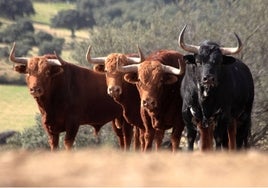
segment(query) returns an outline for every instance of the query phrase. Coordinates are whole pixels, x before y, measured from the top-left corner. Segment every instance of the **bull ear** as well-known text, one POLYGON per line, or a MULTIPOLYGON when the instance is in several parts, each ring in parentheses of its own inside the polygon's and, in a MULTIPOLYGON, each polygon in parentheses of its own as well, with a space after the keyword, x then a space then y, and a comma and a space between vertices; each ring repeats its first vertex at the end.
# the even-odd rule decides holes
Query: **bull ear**
POLYGON ((124 80, 129 83, 134 84, 136 84, 138 81, 138 77, 137 73, 128 73, 124 75, 124 80))
POLYGON ((184 60, 186 64, 196 64, 194 55, 185 55, 184 57, 183 55, 183 60, 184 60))
POLYGON ((48 73, 49 75, 49 76, 53 77, 58 75, 62 73, 64 70, 61 66, 52 66, 48 73))
POLYGON ((94 64, 93 70, 98 73, 105 73, 105 66, 100 64, 96 64, 95 66, 94 64))
POLYGON ((13 66, 15 67, 13 69, 17 72, 23 74, 27 74, 28 73, 27 68, 27 66, 26 65, 18 64, 13 66))
POLYGON ((230 56, 225 56, 224 54, 222 63, 225 64, 231 64, 235 62, 237 60, 235 58, 230 56))
POLYGON ((166 76, 165 74, 164 83, 165 84, 175 84, 173 83, 177 82, 178 78, 177 76, 169 74, 167 74, 166 76))

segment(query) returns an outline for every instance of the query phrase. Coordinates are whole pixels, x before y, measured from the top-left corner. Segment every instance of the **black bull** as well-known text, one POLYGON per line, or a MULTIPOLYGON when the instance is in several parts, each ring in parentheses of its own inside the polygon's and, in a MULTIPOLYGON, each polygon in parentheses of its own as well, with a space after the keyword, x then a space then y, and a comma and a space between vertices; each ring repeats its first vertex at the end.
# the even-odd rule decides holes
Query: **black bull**
POLYGON ((251 114, 254 97, 254 85, 252 76, 248 67, 240 60, 227 55, 238 53, 241 49, 241 42, 237 34, 238 48, 221 48, 218 44, 208 41, 203 42, 200 46, 188 45, 183 42, 183 36, 186 26, 182 31, 179 40, 179 45, 185 50, 195 54, 183 56, 186 63, 186 70, 184 78, 182 82, 181 91, 183 98, 183 105, 182 110, 183 116, 188 132, 188 145, 189 149, 193 149, 193 145, 196 135, 198 129, 200 133, 201 145, 202 150, 212 149, 214 135, 217 147, 224 146, 230 149, 241 148, 244 144, 244 147, 248 148, 248 138, 250 134, 251 126, 251 114))

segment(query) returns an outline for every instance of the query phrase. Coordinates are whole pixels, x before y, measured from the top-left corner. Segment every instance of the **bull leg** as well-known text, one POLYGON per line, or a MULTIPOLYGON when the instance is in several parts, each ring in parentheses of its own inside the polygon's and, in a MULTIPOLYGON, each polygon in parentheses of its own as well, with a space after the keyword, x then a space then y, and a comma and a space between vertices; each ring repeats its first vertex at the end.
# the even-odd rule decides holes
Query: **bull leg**
POLYGON ((139 128, 136 126, 134 126, 133 129, 134 133, 133 134, 134 138, 133 147, 134 151, 138 151, 140 148, 141 147, 140 138, 139 139, 140 135, 139 128))
POLYGON ((148 151, 151 150, 153 141, 154 139, 155 130, 152 128, 150 128, 146 130, 144 136, 145 142, 145 146, 144 151, 148 151))
POLYGON ((73 128, 69 128, 66 130, 66 134, 64 140, 64 145, 66 150, 71 150, 77 134, 79 127, 78 125, 74 125, 74 126, 71 127, 73 128))
POLYGON ((228 141, 229 149, 230 150, 235 150, 236 148, 236 130, 237 124, 236 126, 236 121, 234 118, 231 123, 228 127, 228 135, 229 143, 228 141))
MULTIPOLYGON (((118 139, 120 149, 124 150, 124 139, 123 132, 121 128, 117 128, 118 125, 115 124, 119 122, 117 121, 112 121, 112 126, 113 130, 115 133, 118 139)), ((122 125, 118 126, 121 127, 121 126, 122 125)))
POLYGON ((203 127, 201 122, 198 122, 197 124, 200 134, 201 147, 201 151, 211 151, 213 148, 213 126, 203 127))
POLYGON ((178 127, 173 128, 171 136, 172 152, 174 152, 172 153, 176 152, 179 147, 182 133, 183 131, 183 126, 180 127, 182 128, 176 128, 178 127))
POLYGON ((189 128, 187 125, 187 141, 188 149, 189 151, 193 151, 194 147, 194 143, 196 139, 197 131, 192 128, 193 127, 189 128))
POLYGON ((143 129, 139 129, 139 133, 140 137, 139 136, 140 142, 140 147, 141 151, 144 151, 145 149, 145 138, 144 134, 145 136, 145 131, 143 129))
POLYGON ((165 131, 163 130, 157 129, 155 132, 154 140, 157 142, 155 142, 156 146, 155 144, 156 148, 156 151, 158 151, 161 146, 163 138, 164 138, 164 135, 165 131))
POLYGON ((51 151, 54 151, 58 149, 59 141, 59 134, 54 134, 48 133, 49 140, 48 141, 48 142, 50 146, 51 151))
POLYGON ((128 123, 124 120, 123 119, 124 123, 123 125, 122 129, 123 127, 124 145, 124 151, 126 151, 130 149, 130 147, 133 135, 133 126, 128 123))

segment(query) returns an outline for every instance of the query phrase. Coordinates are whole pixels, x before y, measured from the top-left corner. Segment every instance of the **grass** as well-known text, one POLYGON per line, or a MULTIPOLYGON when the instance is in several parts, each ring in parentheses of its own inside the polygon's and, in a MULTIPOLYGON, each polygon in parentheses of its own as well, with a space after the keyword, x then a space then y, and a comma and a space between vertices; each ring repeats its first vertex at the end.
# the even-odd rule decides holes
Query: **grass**
POLYGON ((62 3, 56 2, 58 3, 40 2, 34 2, 33 5, 36 12, 36 14, 31 17, 32 21, 35 22, 36 22, 49 25, 50 23, 50 19, 54 16, 60 11, 62 10, 73 9, 75 8, 75 4, 66 3, 62 3))
POLYGON ((26 86, 3 85, 0 85, 0 132, 8 130, 13 130, 20 131, 27 127, 35 125, 35 116, 39 111, 34 99, 31 97, 26 86))

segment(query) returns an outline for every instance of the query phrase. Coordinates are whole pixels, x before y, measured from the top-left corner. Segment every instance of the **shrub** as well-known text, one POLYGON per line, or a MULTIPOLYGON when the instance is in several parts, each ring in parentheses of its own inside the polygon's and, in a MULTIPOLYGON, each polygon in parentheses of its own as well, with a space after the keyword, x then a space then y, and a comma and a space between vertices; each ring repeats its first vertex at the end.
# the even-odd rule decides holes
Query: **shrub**
MULTIPOLYGON (((7 140, 6 148, 15 149, 21 148, 29 150, 42 149, 49 150, 48 138, 47 134, 43 128, 41 124, 41 117, 38 113, 36 116, 36 125, 32 126, 33 127, 26 128, 21 132, 16 134, 12 137, 7 140)), ((89 126, 80 126, 74 145, 75 149, 87 147, 99 147, 105 145, 112 147, 118 147, 114 134, 110 125, 105 125, 100 131, 98 136, 95 136, 93 127, 89 126)), ((63 143, 65 132, 60 135, 59 149, 63 149, 63 143)))

